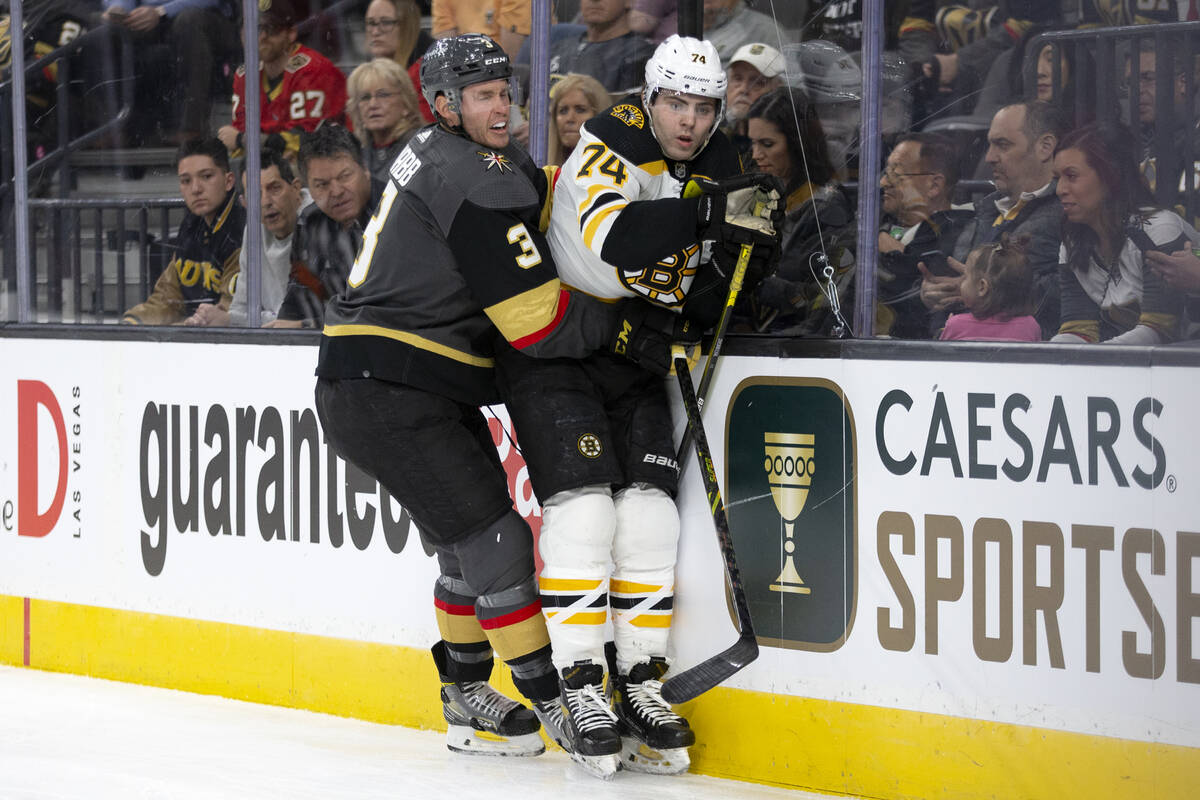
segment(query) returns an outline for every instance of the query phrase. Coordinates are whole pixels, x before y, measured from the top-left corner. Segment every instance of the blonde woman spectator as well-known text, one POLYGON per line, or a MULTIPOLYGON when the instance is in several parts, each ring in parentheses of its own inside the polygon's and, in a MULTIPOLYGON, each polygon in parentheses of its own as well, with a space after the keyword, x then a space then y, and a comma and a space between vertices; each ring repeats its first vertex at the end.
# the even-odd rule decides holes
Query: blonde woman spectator
POLYGON ((392 59, 407 71, 419 101, 420 112, 426 121, 433 122, 433 116, 420 94, 419 74, 421 59, 434 41, 432 36, 421 28, 420 11, 414 0, 371 0, 365 15, 366 45, 369 57, 392 59))
POLYGON ((356 68, 348 79, 349 110, 354 130, 363 146, 363 164, 373 176, 385 181, 391 163, 423 123, 419 113, 416 93, 406 74, 397 62, 386 58, 377 58, 356 68))
POLYGON ((581 126, 587 120, 609 107, 612 101, 610 95, 599 81, 588 75, 571 73, 556 83, 551 89, 549 110, 550 130, 547 164, 561 165, 571 153, 579 140, 581 126))

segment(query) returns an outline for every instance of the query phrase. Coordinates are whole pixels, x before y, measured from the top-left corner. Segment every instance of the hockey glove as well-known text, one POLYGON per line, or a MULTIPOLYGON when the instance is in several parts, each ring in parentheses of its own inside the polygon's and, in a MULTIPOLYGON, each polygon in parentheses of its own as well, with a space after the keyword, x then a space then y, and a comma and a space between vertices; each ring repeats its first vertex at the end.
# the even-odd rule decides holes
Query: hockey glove
POLYGON ((775 234, 782 223, 783 206, 781 186, 777 178, 763 173, 749 173, 718 181, 697 177, 691 179, 684 190, 684 197, 699 196, 698 215, 698 236, 702 241, 711 240, 716 241, 735 240, 739 243, 753 243, 755 236, 775 234))
POLYGON ((627 299, 619 304, 616 330, 610 348, 613 353, 628 359, 654 374, 666 376, 672 364, 671 347, 674 342, 694 344, 700 341, 702 331, 678 314, 638 299, 627 299))

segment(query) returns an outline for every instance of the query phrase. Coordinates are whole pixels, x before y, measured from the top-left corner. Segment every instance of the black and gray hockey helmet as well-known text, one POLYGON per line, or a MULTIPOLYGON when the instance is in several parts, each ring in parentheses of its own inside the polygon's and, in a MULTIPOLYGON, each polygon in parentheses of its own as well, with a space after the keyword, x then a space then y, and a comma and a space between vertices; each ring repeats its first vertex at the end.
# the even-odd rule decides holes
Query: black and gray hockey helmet
POLYGON ((431 109, 435 109, 435 99, 438 94, 444 94, 450 104, 450 110, 456 113, 460 111, 461 89, 469 85, 500 79, 510 79, 512 72, 509 57, 492 38, 482 34, 465 34, 437 40, 424 55, 420 71, 421 92, 431 109))

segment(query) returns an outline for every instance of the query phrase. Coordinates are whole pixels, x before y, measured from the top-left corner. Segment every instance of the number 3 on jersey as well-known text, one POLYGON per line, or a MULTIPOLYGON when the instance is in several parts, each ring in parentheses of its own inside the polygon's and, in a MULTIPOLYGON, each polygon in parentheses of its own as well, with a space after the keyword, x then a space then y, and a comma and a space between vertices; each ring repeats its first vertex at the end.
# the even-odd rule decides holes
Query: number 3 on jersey
POLYGON ((519 223, 509 228, 506 232, 507 242, 521 246, 522 253, 515 258, 517 264, 524 269, 529 269, 541 263, 542 259, 535 243, 532 239, 524 223, 519 223))
POLYGON ((355 288, 362 284, 368 273, 381 229, 398 194, 397 186, 390 180, 381 197, 378 209, 372 217, 364 231, 362 247, 354 263, 348 279, 348 285, 355 288))

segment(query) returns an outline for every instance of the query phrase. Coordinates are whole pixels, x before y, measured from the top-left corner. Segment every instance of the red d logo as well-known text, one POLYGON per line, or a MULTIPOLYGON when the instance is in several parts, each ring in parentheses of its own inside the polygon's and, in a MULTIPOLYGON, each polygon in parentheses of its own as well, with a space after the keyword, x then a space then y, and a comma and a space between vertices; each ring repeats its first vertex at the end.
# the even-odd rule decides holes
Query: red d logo
POLYGON ((18 469, 18 502, 17 533, 24 536, 45 537, 58 521, 65 500, 68 476, 66 431, 60 407, 52 390, 43 381, 17 380, 18 469), (44 514, 38 514, 39 449, 38 444, 38 406, 46 409, 54 423, 58 442, 58 457, 57 484, 52 502, 44 514))

